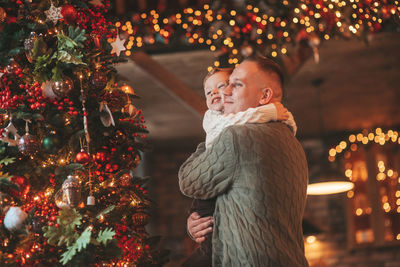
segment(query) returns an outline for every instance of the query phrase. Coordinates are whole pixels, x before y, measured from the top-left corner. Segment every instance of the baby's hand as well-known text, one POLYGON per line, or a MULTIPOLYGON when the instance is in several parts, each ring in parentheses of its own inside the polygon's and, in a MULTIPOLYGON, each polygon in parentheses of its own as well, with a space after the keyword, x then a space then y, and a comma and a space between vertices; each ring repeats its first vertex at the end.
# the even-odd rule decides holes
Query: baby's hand
POLYGON ((280 121, 288 120, 289 116, 288 110, 284 107, 282 103, 278 102, 274 102, 273 104, 275 105, 277 113, 277 120, 280 121))

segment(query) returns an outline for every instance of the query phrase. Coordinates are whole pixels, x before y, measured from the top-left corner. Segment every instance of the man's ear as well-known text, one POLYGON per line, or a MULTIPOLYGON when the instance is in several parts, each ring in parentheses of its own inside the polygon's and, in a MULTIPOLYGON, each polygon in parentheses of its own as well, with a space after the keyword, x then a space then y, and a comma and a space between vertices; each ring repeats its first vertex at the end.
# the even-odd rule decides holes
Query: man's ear
POLYGON ((262 90, 262 95, 259 102, 260 105, 264 105, 268 104, 271 100, 273 96, 273 90, 270 88, 265 88, 263 89, 262 90))

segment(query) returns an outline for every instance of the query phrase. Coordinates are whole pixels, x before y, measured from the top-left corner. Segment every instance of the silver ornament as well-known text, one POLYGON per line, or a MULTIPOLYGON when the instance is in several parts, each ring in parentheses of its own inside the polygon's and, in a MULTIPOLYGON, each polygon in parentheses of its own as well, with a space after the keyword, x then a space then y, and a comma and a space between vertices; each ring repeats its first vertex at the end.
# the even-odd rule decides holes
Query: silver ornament
POLYGON ((69 175, 62 185, 63 198, 69 207, 76 207, 79 203, 81 199, 81 187, 79 182, 74 176, 70 175, 69 175))
POLYGON ((31 32, 29 37, 24 41, 24 46, 25 50, 29 51, 33 49, 34 47, 34 42, 35 42, 37 38, 37 34, 35 32, 31 32))

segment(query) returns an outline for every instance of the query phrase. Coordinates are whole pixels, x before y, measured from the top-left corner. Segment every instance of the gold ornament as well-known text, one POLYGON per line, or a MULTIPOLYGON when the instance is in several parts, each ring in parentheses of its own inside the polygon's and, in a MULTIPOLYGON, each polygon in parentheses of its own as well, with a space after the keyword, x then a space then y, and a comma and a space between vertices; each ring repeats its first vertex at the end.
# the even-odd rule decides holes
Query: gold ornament
POLYGON ((137 108, 132 104, 130 100, 128 100, 127 104, 123 107, 121 111, 125 113, 127 113, 131 116, 129 117, 135 118, 137 116, 138 112, 137 108))
POLYGON ((134 90, 131 86, 124 84, 126 85, 121 86, 121 88, 120 88, 124 93, 133 95, 135 94, 134 90))
POLYGON ((4 124, 8 119, 9 118, 8 114, 3 113, 1 114, 0 115, 0 126, 4 124))
POLYGON ((58 97, 64 97, 73 89, 74 85, 72 79, 69 78, 69 77, 65 77, 61 80, 53 82, 52 87, 53 93, 58 97))
POLYGON ((7 211, 9 207, 15 204, 11 197, 7 196, 7 194, 0 192, 0 215, 4 215, 7 211))
POLYGON ((7 15, 5 10, 1 7, 0 8, 0 23, 3 23, 4 22, 7 15))
POLYGON ((103 5, 102 0, 92 0, 88 2, 95 6, 103 6, 104 4, 103 5))
POLYGON ((131 185, 132 183, 132 176, 128 173, 126 173, 122 175, 118 180, 118 184, 123 187, 127 187, 131 185))

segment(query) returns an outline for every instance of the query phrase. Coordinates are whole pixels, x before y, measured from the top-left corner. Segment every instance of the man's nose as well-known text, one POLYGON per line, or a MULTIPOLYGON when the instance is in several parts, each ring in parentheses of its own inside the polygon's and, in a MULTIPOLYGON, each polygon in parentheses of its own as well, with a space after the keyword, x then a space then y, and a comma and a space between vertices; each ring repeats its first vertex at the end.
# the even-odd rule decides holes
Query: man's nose
POLYGON ((232 85, 230 84, 228 84, 222 91, 223 94, 226 95, 232 95, 232 85))

